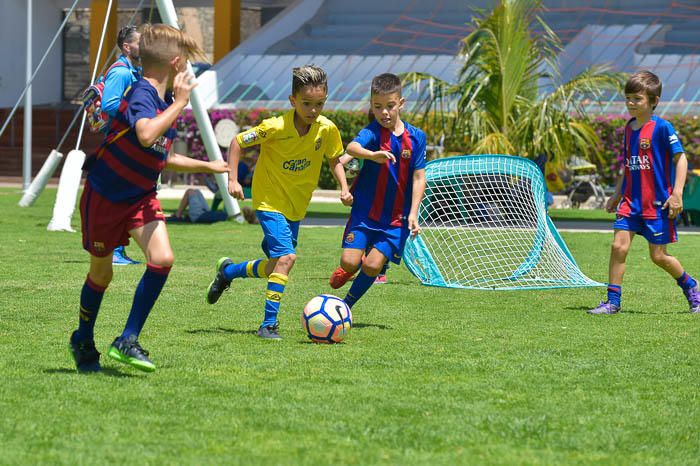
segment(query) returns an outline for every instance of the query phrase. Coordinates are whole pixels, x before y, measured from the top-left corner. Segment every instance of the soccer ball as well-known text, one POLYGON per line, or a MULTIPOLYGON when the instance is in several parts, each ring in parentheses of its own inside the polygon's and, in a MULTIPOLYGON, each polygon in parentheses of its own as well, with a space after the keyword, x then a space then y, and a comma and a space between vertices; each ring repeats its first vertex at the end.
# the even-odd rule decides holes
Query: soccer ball
POLYGON ((319 343, 339 343, 348 335, 352 325, 352 317, 350 309, 344 301, 336 296, 323 294, 315 297, 306 304, 301 316, 301 321, 302 327, 312 341, 319 343))

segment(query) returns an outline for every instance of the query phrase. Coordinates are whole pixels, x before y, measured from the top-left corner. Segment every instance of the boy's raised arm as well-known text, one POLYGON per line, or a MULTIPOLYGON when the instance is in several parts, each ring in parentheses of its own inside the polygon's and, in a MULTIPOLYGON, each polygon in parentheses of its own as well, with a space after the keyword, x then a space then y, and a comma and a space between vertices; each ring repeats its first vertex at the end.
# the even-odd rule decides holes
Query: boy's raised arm
POLYGON ((150 147, 170 128, 187 104, 192 90, 197 86, 197 82, 193 80, 191 75, 186 72, 181 72, 175 76, 173 85, 174 101, 167 109, 153 118, 142 118, 137 121, 134 128, 140 144, 144 147, 150 147))

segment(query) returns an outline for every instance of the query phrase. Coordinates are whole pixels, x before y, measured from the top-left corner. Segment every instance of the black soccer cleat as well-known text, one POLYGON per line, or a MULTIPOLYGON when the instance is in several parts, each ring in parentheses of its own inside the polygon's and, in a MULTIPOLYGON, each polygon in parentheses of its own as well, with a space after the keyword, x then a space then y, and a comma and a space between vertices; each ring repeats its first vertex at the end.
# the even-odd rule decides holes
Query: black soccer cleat
POLYGON ((231 280, 225 279, 224 272, 225 267, 233 263, 228 257, 221 257, 216 264, 216 274, 213 280, 210 284, 207 290, 207 295, 206 299, 208 304, 215 304, 226 289, 230 288, 231 280))
POLYGON ((100 354, 96 349, 94 340, 76 341, 77 330, 70 336, 69 348, 76 364, 77 370, 85 373, 101 371, 101 367, 99 362, 100 354))
POLYGON ((136 335, 131 335, 126 338, 120 337, 116 338, 109 349, 108 354, 113 359, 136 368, 145 372, 153 372, 156 368, 155 364, 148 358, 149 353, 141 347, 137 339, 136 335))
POLYGON ((258 329, 257 334, 258 337, 265 339, 277 340, 281 340, 282 338, 279 333, 279 326, 276 322, 275 324, 266 326, 262 326, 258 329))

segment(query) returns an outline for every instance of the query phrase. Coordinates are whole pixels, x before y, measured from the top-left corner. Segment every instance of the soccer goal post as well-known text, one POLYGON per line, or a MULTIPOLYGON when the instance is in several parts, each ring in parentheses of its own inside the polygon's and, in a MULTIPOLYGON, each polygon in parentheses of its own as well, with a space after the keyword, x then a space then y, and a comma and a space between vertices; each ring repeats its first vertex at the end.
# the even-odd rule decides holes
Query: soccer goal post
POLYGON ((546 212, 544 176, 535 163, 522 157, 498 155, 471 155, 439 159, 429 162, 426 167, 426 192, 419 209, 419 221, 423 233, 407 243, 404 256, 407 267, 423 284, 443 287, 500 290, 603 286, 583 274, 546 212))

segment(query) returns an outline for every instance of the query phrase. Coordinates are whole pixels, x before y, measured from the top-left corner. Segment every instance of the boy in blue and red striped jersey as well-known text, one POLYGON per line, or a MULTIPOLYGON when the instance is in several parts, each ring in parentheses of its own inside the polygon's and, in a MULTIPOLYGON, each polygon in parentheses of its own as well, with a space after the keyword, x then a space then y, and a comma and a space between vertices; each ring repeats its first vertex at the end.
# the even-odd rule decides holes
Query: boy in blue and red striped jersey
POLYGON ((621 311, 621 296, 626 257, 635 234, 641 234, 649 242, 649 253, 653 262, 672 276, 684 292, 692 313, 700 313, 700 292, 697 281, 686 273, 679 261, 667 252, 667 244, 677 242, 676 217, 682 212, 682 196, 687 174, 687 160, 677 134, 670 123, 653 114, 660 98, 662 85, 658 77, 649 71, 641 71, 633 74, 626 83, 625 90, 626 106, 632 117, 625 126, 624 139, 624 172, 618 181, 615 193, 607 202, 606 209, 610 212, 617 211, 609 267, 608 299, 589 311, 590 314, 615 314, 621 311))
POLYGON ((100 371, 99 354, 95 347, 93 329, 104 293, 112 278, 112 254, 115 247, 128 244, 131 236, 145 253, 147 268, 136 290, 131 310, 122 334, 115 339, 107 353, 112 358, 149 373, 156 368, 137 339, 166 281, 174 260, 162 210, 156 195, 156 185, 159 174, 165 168, 195 172, 228 172, 225 161, 206 162, 169 152, 175 135, 175 120, 188 103, 191 90, 197 85, 186 69, 187 60, 204 54, 194 40, 177 29, 159 24, 144 26, 140 40, 140 47, 144 77, 134 83, 124 96, 119 111, 111 120, 107 136, 96 153, 89 158, 85 167, 89 172, 80 202, 83 246, 90 254, 90 270, 81 291, 78 328, 70 337, 70 347, 79 372, 100 371), (172 85, 173 95, 165 92, 172 85))
POLYGON ((405 102, 401 95, 402 83, 395 74, 386 73, 374 77, 371 86, 371 107, 375 120, 365 127, 346 148, 348 155, 374 163, 364 163, 352 189, 354 201, 343 239, 340 265, 329 278, 332 288, 340 288, 351 278, 356 271, 360 270, 345 298, 345 302, 351 307, 365 294, 389 261, 400 264, 408 234, 414 236, 421 233, 417 217, 419 205, 425 191, 426 137, 423 131, 401 120, 400 112, 405 102))

